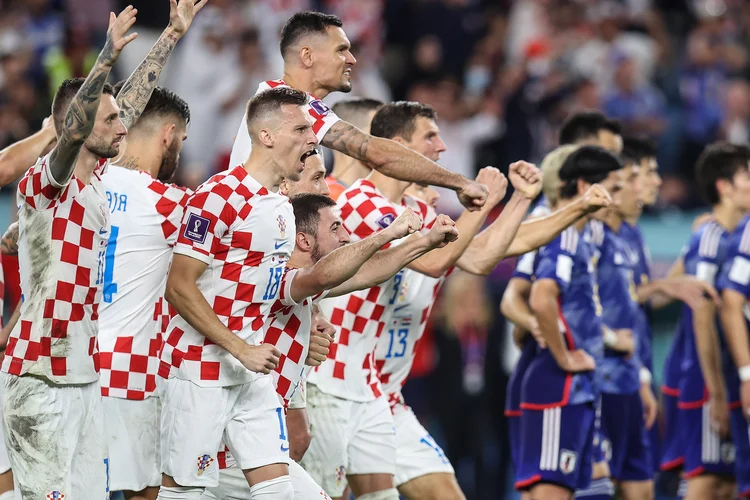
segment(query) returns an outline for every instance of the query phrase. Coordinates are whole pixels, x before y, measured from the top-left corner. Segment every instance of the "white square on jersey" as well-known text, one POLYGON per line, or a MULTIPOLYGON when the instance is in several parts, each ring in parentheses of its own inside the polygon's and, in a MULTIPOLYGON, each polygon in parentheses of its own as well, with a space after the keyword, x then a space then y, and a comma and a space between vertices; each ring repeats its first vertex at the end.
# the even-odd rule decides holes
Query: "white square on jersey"
POLYGON ((750 282, 750 261, 743 257, 738 256, 733 259, 729 274, 729 279, 734 282, 743 285, 748 285, 750 282))
POLYGON ((717 266, 714 264, 706 262, 699 262, 696 267, 696 277, 700 280, 707 283, 713 285, 715 281, 715 277, 717 272, 717 266))
POLYGON ((567 255, 559 255, 557 260, 556 269, 556 275, 562 280, 567 283, 569 283, 572 275, 573 261, 571 257, 567 255))

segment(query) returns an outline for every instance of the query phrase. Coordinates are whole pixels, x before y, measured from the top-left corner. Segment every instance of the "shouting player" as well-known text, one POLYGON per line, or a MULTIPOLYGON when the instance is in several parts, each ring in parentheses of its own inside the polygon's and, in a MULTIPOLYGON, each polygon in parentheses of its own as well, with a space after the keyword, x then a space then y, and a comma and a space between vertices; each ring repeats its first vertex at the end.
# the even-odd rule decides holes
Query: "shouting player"
MULTIPOLYGON (((350 51, 351 44, 342 28, 342 22, 338 17, 317 12, 301 12, 292 16, 283 27, 281 33, 280 48, 284 63, 284 75, 282 79, 263 82, 259 86, 258 92, 280 86, 287 86, 306 92, 309 98, 306 110, 313 123, 313 130, 322 145, 350 156, 387 175, 404 180, 437 185, 456 190, 462 203, 471 210, 477 210, 486 202, 487 188, 452 172, 390 140, 375 138, 349 123, 342 120, 321 100, 334 91, 349 92, 351 88, 351 73, 356 60, 350 51)), ((240 125, 232 151, 230 165, 238 165, 247 158, 252 146, 248 133, 245 116, 240 125)))
POLYGON ((3 361, 3 423, 18 492, 23 498, 106 498, 108 466, 98 379, 97 322, 107 240, 110 230, 107 202, 100 178, 110 159, 118 154, 120 143, 127 132, 110 86, 104 82, 123 48, 137 36, 126 34, 135 21, 136 10, 129 6, 116 17, 111 13, 106 43, 86 80, 66 80, 57 91, 53 104, 55 127, 60 133, 56 147, 28 171, 18 187, 20 264, 23 300, 20 320, 11 334, 3 361))

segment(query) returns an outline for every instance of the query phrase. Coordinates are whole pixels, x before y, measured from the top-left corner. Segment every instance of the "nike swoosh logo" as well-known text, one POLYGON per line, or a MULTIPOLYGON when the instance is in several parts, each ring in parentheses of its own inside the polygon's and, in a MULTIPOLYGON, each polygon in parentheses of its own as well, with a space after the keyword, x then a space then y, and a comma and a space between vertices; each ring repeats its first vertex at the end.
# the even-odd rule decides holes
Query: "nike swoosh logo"
POLYGON ((285 241, 281 243, 275 243, 275 249, 278 250, 289 242, 285 241))
POLYGON ((99 234, 102 235, 107 233, 107 230, 103 228, 102 227, 99 231, 99 234))
POLYGON ((288 452, 289 451, 289 447, 282 444, 280 447, 280 451, 284 452, 288 452))
POLYGON ((408 304, 404 305, 402 305, 395 308, 393 310, 394 313, 399 311, 404 308, 408 306, 408 304))

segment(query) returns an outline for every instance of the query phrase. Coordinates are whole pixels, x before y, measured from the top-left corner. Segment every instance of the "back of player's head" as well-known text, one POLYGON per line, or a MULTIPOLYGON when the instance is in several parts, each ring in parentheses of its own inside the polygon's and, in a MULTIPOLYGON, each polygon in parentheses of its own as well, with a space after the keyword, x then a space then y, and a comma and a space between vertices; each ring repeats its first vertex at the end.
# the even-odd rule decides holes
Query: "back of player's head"
POLYGON ((576 145, 569 144, 558 147, 546 155, 541 164, 542 176, 542 190, 544 195, 552 206, 556 203, 559 195, 560 182, 559 172, 566 159, 575 151, 580 147, 576 145))
POLYGON ((342 27, 343 24, 340 18, 334 15, 308 11, 309 12, 299 12, 290 17, 281 29, 280 40, 280 49, 282 57, 285 59, 291 50, 301 39, 312 34, 325 34, 329 27, 342 27))
MULTIPOLYGON (((83 85, 85 78, 76 78, 72 79, 66 79, 58 88, 53 99, 52 110, 54 125, 59 134, 63 129, 65 116, 74 97, 83 85)), ((106 82, 102 90, 102 94, 107 95, 114 95, 113 87, 106 82)))
MULTIPOLYGON (((177 119, 182 120, 186 126, 190 121, 190 112, 188 104, 180 97, 170 90, 160 86, 156 86, 146 106, 138 119, 129 131, 131 133, 145 127, 149 124, 162 120, 169 119, 177 119)), ((114 85, 114 94, 117 98, 125 82, 121 81, 114 85)))
POLYGON ((318 227, 320 220, 320 210, 324 208, 329 208, 337 205, 330 197, 318 194, 306 193, 292 197, 291 201, 295 218, 295 223, 297 232, 301 232, 317 238, 318 227))
POLYGON ((590 184, 598 183, 606 179, 611 172, 621 169, 623 165, 617 157, 599 146, 587 145, 579 148, 567 157, 561 167, 559 173, 561 184, 559 196, 562 199, 572 199, 578 194, 578 181, 582 180, 590 184))
POLYGON ((258 130, 278 113, 284 105, 291 105, 302 106, 307 103, 307 96, 304 92, 284 86, 266 90, 257 94, 249 100, 246 111, 247 119, 247 125, 250 132, 251 140, 253 140, 258 130))
POLYGON ((333 105, 332 109, 338 117, 364 131, 368 131, 370 127, 370 114, 378 110, 384 103, 376 99, 364 98, 357 98, 339 101, 333 105))
POLYGON ((657 147, 654 141, 649 138, 628 136, 623 138, 623 149, 621 155, 623 162, 628 165, 633 164, 640 165, 642 160, 652 158, 656 158, 657 154, 657 147))
POLYGON ((748 170, 750 159, 750 150, 747 146, 734 144, 722 141, 711 144, 705 148, 698 159, 696 166, 696 180, 701 193, 712 206, 718 204, 721 200, 716 181, 723 180, 732 183, 735 174, 743 170, 748 170))
POLYGON ((560 132, 559 141, 560 145, 579 143, 586 140, 596 140, 600 131, 605 130, 617 135, 621 133, 621 127, 616 121, 608 119, 605 115, 597 111, 582 111, 573 114, 566 119, 561 128, 560 132))
POLYGON ((396 137, 400 137, 407 141, 411 140, 412 135, 415 130, 417 118, 421 117, 433 120, 436 120, 437 114, 433 108, 427 105, 411 101, 398 101, 386 104, 379 108, 373 117, 370 127, 370 132, 372 136, 392 139, 396 137))

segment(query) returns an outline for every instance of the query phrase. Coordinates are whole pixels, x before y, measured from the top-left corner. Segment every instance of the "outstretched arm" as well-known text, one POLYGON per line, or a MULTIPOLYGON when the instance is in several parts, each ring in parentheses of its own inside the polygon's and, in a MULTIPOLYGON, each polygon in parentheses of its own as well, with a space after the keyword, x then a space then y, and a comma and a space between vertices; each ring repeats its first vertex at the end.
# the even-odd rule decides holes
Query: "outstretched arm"
POLYGON ((47 147, 56 141, 56 134, 52 117, 50 116, 44 120, 42 129, 34 134, 7 147, 0 152, 0 186, 4 186, 9 184, 20 177, 30 166, 34 165, 47 147))
POLYGON ((323 145, 366 163, 372 168, 390 177, 405 181, 417 182, 450 188, 456 191, 462 204, 470 210, 477 210, 485 204, 488 194, 486 187, 442 167, 423 156, 391 140, 372 136, 342 120, 334 124, 321 141, 323 145))
POLYGON ((145 58, 126 81, 117 97, 117 102, 120 108, 120 118, 128 130, 139 118, 146 106, 158 82, 161 73, 177 42, 185 35, 198 11, 202 9, 208 0, 200 0, 197 4, 192 0, 181 0, 178 5, 177 0, 170 0, 170 22, 145 58))
POLYGON ((64 126, 60 133, 57 144, 50 155, 50 169, 52 176, 57 183, 64 184, 69 180, 72 175, 80 148, 86 140, 93 128, 104 85, 111 69, 125 46, 137 37, 136 33, 125 36, 131 26, 135 23, 137 10, 130 5, 116 17, 111 12, 106 42, 93 68, 77 93, 72 100, 63 122, 64 126))

